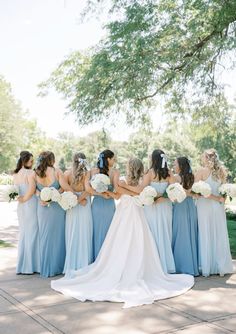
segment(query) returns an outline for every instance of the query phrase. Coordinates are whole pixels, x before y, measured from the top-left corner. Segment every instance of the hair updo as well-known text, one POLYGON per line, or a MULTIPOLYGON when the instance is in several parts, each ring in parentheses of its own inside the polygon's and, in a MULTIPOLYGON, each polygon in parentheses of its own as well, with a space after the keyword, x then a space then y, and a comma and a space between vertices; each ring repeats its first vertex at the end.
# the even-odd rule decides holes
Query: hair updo
POLYGON ((28 168, 25 165, 27 164, 31 157, 33 157, 33 154, 28 151, 21 151, 20 154, 20 156, 17 162, 16 169, 15 167, 14 173, 18 173, 21 168, 23 167, 28 168))
POLYGON ((75 184, 77 184, 82 181, 83 177, 87 171, 88 170, 87 167, 86 157, 84 153, 79 152, 79 153, 74 154, 73 159, 72 176, 74 185, 75 184))
POLYGON ((38 176, 42 178, 45 177, 46 177, 46 173, 47 167, 53 167, 53 166, 55 162, 55 156, 53 152, 49 151, 44 151, 40 153, 36 161, 35 171, 38 176))

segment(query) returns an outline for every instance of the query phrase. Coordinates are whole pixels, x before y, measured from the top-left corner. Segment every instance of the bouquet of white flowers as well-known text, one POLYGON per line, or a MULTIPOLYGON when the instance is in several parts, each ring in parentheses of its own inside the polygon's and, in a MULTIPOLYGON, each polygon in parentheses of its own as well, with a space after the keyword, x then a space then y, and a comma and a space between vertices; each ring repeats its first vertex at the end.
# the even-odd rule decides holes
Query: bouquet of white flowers
POLYGON ((78 204, 77 197, 77 196, 70 191, 69 191, 61 194, 60 199, 58 202, 58 203, 64 210, 68 210, 74 207, 78 204))
POLYGON ((206 198, 210 196, 211 194, 211 188, 209 184, 203 181, 197 181, 199 182, 195 182, 192 186, 192 192, 196 194, 202 195, 206 198))
POLYGON ((154 188, 150 186, 146 186, 138 196, 135 196, 135 200, 137 205, 142 206, 147 205, 152 205, 157 197, 157 193, 155 189, 154 188))
POLYGON ((98 173, 93 176, 90 182, 92 187, 96 192, 100 193, 104 192, 108 190, 108 186, 110 185, 110 179, 107 175, 98 173))
POLYGON ((52 202, 50 201, 58 202, 60 201, 61 195, 58 190, 53 187, 45 187, 41 190, 40 195, 40 199, 45 202, 52 202))
POLYGON ((17 199, 15 198, 19 196, 19 188, 15 185, 9 185, 6 187, 7 188, 3 190, 1 194, 1 200, 3 201, 12 202, 10 201, 17 199))
POLYGON ((222 184, 219 188, 219 193, 224 197, 229 196, 229 197, 231 201, 233 197, 236 197, 236 184, 222 184))
POLYGON ((186 197, 186 193, 184 189, 181 184, 177 183, 173 183, 175 184, 171 184, 167 187, 166 192, 168 196, 168 197, 172 202, 176 202, 181 203, 186 197))

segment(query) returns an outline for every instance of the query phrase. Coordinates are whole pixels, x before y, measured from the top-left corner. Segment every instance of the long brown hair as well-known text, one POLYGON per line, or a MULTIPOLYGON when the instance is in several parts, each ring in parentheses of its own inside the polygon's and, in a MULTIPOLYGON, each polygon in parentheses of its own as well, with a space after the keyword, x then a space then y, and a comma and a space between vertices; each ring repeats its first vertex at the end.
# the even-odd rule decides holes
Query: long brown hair
POLYGON ((179 175, 181 178, 181 183, 183 187, 183 188, 187 190, 191 188, 194 182, 194 176, 192 172, 192 169, 190 165, 190 161, 188 158, 184 157, 178 157, 177 160, 179 167, 180 170, 179 175))
POLYGON ((97 164, 97 168, 99 169, 99 173, 103 174, 108 175, 109 169, 108 158, 110 158, 110 159, 114 157, 114 152, 111 152, 113 151, 107 149, 103 151, 99 154, 97 164))
POLYGON ((53 167, 53 166, 55 162, 55 156, 53 152, 49 151, 44 151, 40 153, 36 161, 35 171, 38 176, 42 178, 45 177, 46 177, 46 173, 47 167, 53 167))
POLYGON ((28 151, 21 151, 20 154, 20 156, 17 162, 16 169, 15 167, 14 173, 18 173, 21 168, 23 167, 28 168, 25 166, 28 161, 29 161, 32 156, 33 158, 33 154, 28 151))
POLYGON ((84 153, 79 152, 79 153, 74 154, 73 159, 72 175, 72 179, 74 184, 77 184, 81 182, 88 169, 87 170, 87 166, 86 157, 84 153))
POLYGON ((151 165, 150 169, 153 169, 155 177, 155 179, 158 175, 158 180, 165 179, 169 176, 170 176, 169 171, 167 164, 165 155, 164 151, 160 150, 161 149, 157 149, 152 152, 151 161, 151 165))

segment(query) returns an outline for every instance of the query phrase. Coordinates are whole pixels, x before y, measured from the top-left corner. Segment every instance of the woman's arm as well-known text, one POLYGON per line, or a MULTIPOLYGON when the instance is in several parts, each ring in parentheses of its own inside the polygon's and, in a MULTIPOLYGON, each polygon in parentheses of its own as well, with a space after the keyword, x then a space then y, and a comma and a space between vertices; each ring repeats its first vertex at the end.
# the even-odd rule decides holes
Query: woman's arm
POLYGON ((119 198, 122 194, 124 194, 132 196, 136 196, 137 194, 137 192, 134 192, 125 188, 119 186, 119 180, 120 174, 118 170, 114 175, 113 182, 115 191, 119 194, 119 198))
POLYGON ((58 181, 61 187, 64 191, 70 191, 74 193, 74 191, 72 187, 71 187, 67 181, 65 176, 61 170, 59 169, 57 169, 56 172, 57 173, 58 181))
POLYGON ((117 186, 120 175, 120 172, 118 170, 114 170, 113 173, 112 183, 114 188, 114 192, 112 191, 107 190, 105 193, 106 194, 111 198, 118 200, 120 197, 120 193, 118 192, 117 191, 118 186, 117 186))
POLYGON ((138 194, 147 186, 150 184, 150 171, 146 174, 145 174, 140 185, 134 186, 126 185, 128 184, 124 181, 119 181, 118 183, 119 187, 125 188, 126 189, 137 195, 138 194))
POLYGON ((207 198, 207 199, 211 199, 221 203, 225 203, 225 199, 226 200, 224 197, 220 196, 217 196, 212 194, 208 197, 207 198))
POLYGON ((18 201, 21 203, 23 203, 29 200, 34 194, 36 190, 36 184, 35 177, 34 173, 31 173, 31 174, 27 176, 28 184, 28 189, 24 196, 20 196, 18 197, 18 201))

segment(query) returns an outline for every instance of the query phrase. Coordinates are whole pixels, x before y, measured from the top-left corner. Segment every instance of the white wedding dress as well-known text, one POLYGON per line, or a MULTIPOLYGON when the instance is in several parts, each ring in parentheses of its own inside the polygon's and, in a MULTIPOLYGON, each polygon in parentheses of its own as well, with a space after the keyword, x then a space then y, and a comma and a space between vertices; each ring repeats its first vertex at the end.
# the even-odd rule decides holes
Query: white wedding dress
POLYGON ((143 208, 136 205, 133 197, 127 195, 123 195, 118 205, 110 227, 98 257, 94 263, 82 269, 70 272, 63 278, 51 282, 51 287, 67 296, 71 296, 81 301, 89 300, 96 301, 124 302, 124 308, 153 303, 156 300, 173 297, 184 293, 194 285, 194 279, 192 276, 183 274, 164 274, 161 265, 155 242, 150 231, 144 215, 143 208))

